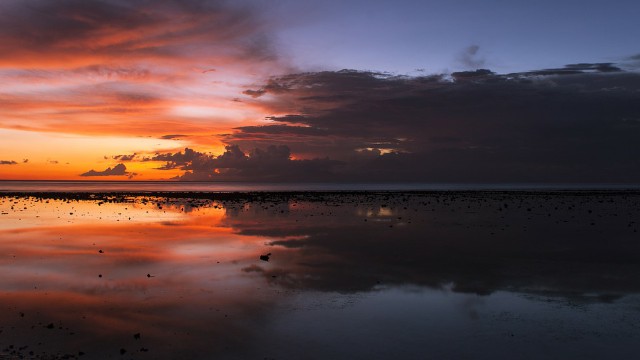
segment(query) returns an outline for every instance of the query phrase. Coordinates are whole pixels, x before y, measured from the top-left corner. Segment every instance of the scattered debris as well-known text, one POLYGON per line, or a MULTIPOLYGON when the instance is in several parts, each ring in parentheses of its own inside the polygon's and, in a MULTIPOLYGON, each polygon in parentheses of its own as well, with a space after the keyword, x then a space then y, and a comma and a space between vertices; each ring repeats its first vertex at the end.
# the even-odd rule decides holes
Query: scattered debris
POLYGON ((260 255, 260 260, 265 261, 267 261, 268 263, 270 256, 273 254, 269 253, 265 255, 260 255))

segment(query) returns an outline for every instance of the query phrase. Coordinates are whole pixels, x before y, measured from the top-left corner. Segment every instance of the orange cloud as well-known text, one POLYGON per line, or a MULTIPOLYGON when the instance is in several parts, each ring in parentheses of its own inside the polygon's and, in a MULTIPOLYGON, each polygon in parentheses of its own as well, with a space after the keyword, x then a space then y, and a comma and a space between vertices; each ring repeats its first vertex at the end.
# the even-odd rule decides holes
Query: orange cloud
MULTIPOLYGON (((254 83, 266 75, 287 68, 279 58, 269 36, 269 25, 256 11, 244 6, 216 0, 202 1, 91 1, 9 1, 3 5, 3 26, 0 30, 0 80, 3 84, 0 94, 0 128, 39 133, 43 132, 100 136, 161 138, 166 135, 183 134, 182 140, 201 150, 223 151, 223 143, 212 136, 231 132, 233 127, 255 124, 269 114, 249 103, 237 101, 248 83, 254 83)), ((32 149, 25 140, 23 145, 14 145, 10 152, 20 158, 27 158, 32 149)), ((130 149, 124 147, 115 153, 103 148, 102 153, 110 155, 132 151, 153 152, 158 148, 130 149)), ((55 173, 56 178, 77 178, 77 172, 55 173)), ((90 162, 83 160, 85 170, 94 167, 100 159, 96 158, 90 162)), ((0 179, 12 178, 12 175, 0 170, 0 179)), ((22 176, 35 179, 39 176, 22 172, 22 176)), ((64 163, 73 160, 53 154, 64 163)))

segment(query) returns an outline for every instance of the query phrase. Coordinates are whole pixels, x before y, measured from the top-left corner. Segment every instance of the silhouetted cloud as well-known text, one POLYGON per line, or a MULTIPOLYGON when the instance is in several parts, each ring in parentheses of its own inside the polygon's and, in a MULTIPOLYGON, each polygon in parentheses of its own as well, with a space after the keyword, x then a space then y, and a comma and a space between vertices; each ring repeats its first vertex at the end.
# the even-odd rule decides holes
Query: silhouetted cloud
POLYGON ((539 70, 527 72, 520 74, 512 74, 517 76, 520 75, 541 75, 545 76, 552 75, 566 75, 590 73, 595 73, 618 72, 623 70, 612 63, 580 63, 578 64, 569 64, 562 68, 556 68, 539 70))
POLYGON ((0 165, 16 165, 17 163, 16 161, 10 160, 0 160, 0 165))
POLYGON ((125 161, 132 161, 137 155, 135 152, 134 154, 126 155, 118 155, 112 156, 112 159, 116 160, 125 161))
POLYGON ((95 176, 118 176, 131 175, 132 173, 126 171, 126 166, 121 163, 114 166, 113 168, 109 167, 103 171, 99 171, 91 170, 79 175, 82 176, 88 177, 95 176))
POLYGON ((286 146, 269 146, 264 149, 256 148, 246 153, 237 146, 231 145, 226 147, 225 152, 218 156, 200 152, 187 148, 183 152, 159 154, 149 158, 144 159, 144 161, 161 161, 166 162, 157 169, 165 170, 178 169, 186 171, 178 178, 182 180, 235 180, 268 181, 322 181, 332 179, 331 171, 333 167, 339 166, 342 162, 325 159, 295 160, 291 158, 290 149, 286 146))
POLYGON ((159 138, 169 140, 175 139, 173 140, 178 140, 181 138, 186 137, 189 135, 175 134, 172 134, 168 135, 164 135, 159 138))
POLYGON ((235 132, 222 137, 223 141, 246 148, 264 148, 270 145, 287 146, 296 157, 334 159, 345 163, 332 173, 335 180, 378 181, 449 181, 463 182, 530 181, 587 182, 640 182, 640 161, 630 154, 640 153, 640 73, 623 71, 613 63, 580 63, 560 68, 509 74, 497 74, 485 69, 447 74, 415 77, 399 76, 382 73, 351 70, 293 74, 270 79, 265 86, 245 93, 256 98, 247 100, 272 112, 291 115, 270 117, 268 125, 238 127, 235 132))

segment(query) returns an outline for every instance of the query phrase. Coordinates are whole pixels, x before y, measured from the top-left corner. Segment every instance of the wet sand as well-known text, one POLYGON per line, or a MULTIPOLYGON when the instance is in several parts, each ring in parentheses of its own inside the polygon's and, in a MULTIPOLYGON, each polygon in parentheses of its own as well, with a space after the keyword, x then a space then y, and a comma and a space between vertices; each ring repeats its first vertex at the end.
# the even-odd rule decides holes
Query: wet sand
POLYGON ((633 357, 640 348, 640 236, 640 191, 492 191, 346 192, 166 193, 0 193, 0 355, 31 358, 223 359, 266 358, 272 359, 471 358, 563 358, 600 359, 633 357))

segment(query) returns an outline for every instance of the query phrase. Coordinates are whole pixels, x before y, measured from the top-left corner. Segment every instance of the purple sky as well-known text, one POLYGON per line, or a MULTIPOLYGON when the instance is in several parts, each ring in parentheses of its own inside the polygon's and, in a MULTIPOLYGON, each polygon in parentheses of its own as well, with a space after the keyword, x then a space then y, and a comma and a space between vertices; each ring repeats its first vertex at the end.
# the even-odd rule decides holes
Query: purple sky
POLYGON ((0 179, 74 179, 312 181, 528 182, 640 182, 640 166, 634 155, 640 153, 640 2, 634 1, 410 1, 176 0, 4 0, 0 4, 0 179))
POLYGON ((502 72, 524 71, 581 62, 616 62, 640 52, 640 27, 636 24, 640 16, 640 2, 631 0, 606 1, 592 0, 581 1, 571 0, 550 1, 496 0, 479 1, 469 0, 401 0, 397 1, 363 0, 330 0, 313 2, 289 0, 280 0, 264 11, 278 23, 277 38, 282 49, 291 56, 295 64, 304 69, 353 69, 387 71, 406 74, 422 68, 429 73, 472 69, 479 66, 502 72), (478 51, 473 57, 465 52, 471 46, 478 46, 478 51))

